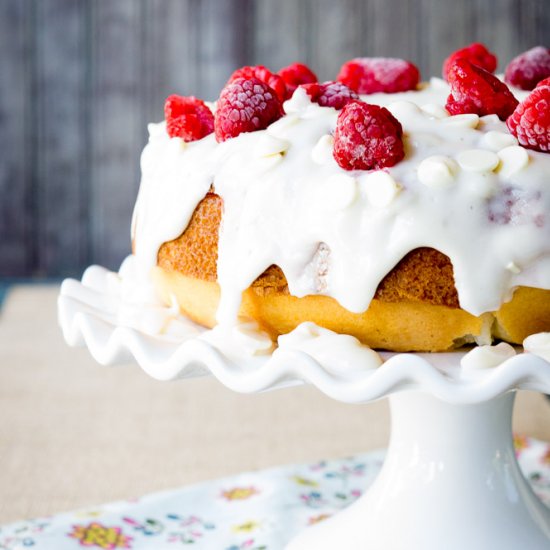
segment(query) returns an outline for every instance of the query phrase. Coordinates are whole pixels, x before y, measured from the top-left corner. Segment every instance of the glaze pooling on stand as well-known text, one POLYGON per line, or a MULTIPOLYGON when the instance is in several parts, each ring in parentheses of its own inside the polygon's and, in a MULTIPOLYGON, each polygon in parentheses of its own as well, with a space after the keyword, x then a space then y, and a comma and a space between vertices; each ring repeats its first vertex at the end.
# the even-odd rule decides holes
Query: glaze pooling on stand
POLYGON ((364 403, 404 390, 422 390, 450 403, 477 403, 488 400, 515 388, 550 393, 550 333, 533 334, 525 340, 525 353, 501 353, 502 345, 445 353, 377 353, 348 335, 338 334, 310 323, 304 323, 288 334, 280 336, 277 350, 267 334, 258 331, 256 325, 217 326, 212 329, 201 327, 177 312, 154 301, 143 303, 150 298, 132 284, 124 288, 134 275, 135 257, 131 256, 124 261, 122 281, 112 282, 118 276, 99 266, 92 266, 86 270, 81 282, 67 278, 62 284, 58 304, 59 319, 66 342, 73 346, 87 345, 97 362, 113 365, 135 360, 146 373, 158 380, 172 380, 199 376, 210 373, 233 391, 249 393, 269 390, 304 382, 312 384, 331 398, 350 403, 364 403), (465 368, 460 364, 463 357, 470 364, 465 368))
MULTIPOLYGON (((379 354, 350 335, 337 333, 310 322, 304 322, 288 333, 278 337, 277 346, 255 321, 240 321, 231 326, 218 325, 212 329, 201 327, 179 312, 175 304, 164 306, 156 295, 152 283, 141 279, 135 256, 131 255, 124 260, 117 274, 98 266, 92 266, 86 270, 81 283, 73 280, 64 281, 61 289, 60 310, 66 310, 61 304, 64 300, 76 300, 77 308, 69 307, 60 317, 66 338, 73 346, 81 339, 77 332, 87 333, 78 324, 88 327, 88 322, 77 318, 91 316, 112 327, 114 333, 119 329, 137 331, 144 343, 152 337, 164 346, 178 348, 193 340, 207 342, 237 365, 252 361, 257 369, 264 363, 283 361, 292 354, 311 358, 319 364, 326 373, 337 378, 361 377, 375 370, 396 354, 389 352, 379 354)), ((517 354, 508 343, 475 347, 469 351, 423 355, 429 362, 440 361, 445 365, 445 357, 451 357, 457 367, 460 357, 460 368, 454 368, 454 374, 460 378, 459 372, 478 373, 497 367, 517 354)), ((530 335, 524 342, 525 351, 550 363, 550 332, 530 335)), ((96 339, 88 344, 94 347, 110 347, 110 336, 102 345, 96 339)), ((161 363, 157 367, 160 373, 164 368, 161 363)))
POLYGON ((515 145, 504 123, 495 116, 460 115, 449 118, 442 107, 449 90, 445 82, 435 79, 420 91, 364 96, 365 101, 385 105, 403 125, 406 159, 383 171, 343 171, 332 157, 331 142, 338 111, 312 103, 301 89, 284 105, 286 116, 262 130, 217 143, 212 135, 190 144, 167 136, 164 123, 149 125, 150 139, 142 155, 142 181, 133 222, 134 249, 143 274, 154 268, 160 245, 178 237, 185 229, 196 206, 212 186, 225 204, 219 239, 218 278, 222 293, 217 318, 222 325, 236 321, 242 292, 273 263, 281 267, 287 279, 290 293, 298 297, 314 294, 333 296, 347 310, 359 313, 367 309, 382 278, 411 250, 424 246, 435 248, 451 258, 461 308, 475 315, 497 310, 517 286, 550 288, 550 155, 522 149, 515 145))

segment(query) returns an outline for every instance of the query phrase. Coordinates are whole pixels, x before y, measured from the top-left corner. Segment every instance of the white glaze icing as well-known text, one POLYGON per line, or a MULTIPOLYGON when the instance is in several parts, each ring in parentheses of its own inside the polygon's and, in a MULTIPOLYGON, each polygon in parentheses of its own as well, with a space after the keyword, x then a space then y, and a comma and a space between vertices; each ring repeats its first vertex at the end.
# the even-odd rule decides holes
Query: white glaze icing
POLYGON ((517 354, 515 350, 509 343, 502 342, 496 345, 487 345, 479 346, 474 348, 461 358, 461 367, 466 370, 475 370, 493 368, 498 366, 502 363, 517 354))
POLYGON ((233 335, 237 342, 251 355, 267 355, 273 352, 275 346, 271 338, 266 332, 262 331, 256 322, 252 321, 237 324, 233 329, 233 335))
POLYGON ((142 180, 133 223, 134 249, 143 274, 153 268, 160 245, 182 234, 196 206, 212 186, 225 202, 219 241, 218 278, 222 291, 217 319, 226 325, 236 322, 241 293, 272 263, 283 269, 292 295, 326 294, 352 312, 366 311, 380 281, 406 253, 422 245, 435 248, 451 257, 461 307, 475 315, 497 310, 519 285, 550 289, 550 155, 515 146, 505 124, 493 115, 482 117, 471 115, 447 116, 443 106, 449 90, 446 83, 434 78, 419 91, 394 94, 374 94, 362 98, 369 102, 387 106, 403 125, 406 158, 385 171, 345 171, 337 165, 330 151, 338 111, 314 104, 300 88, 284 106, 287 115, 266 129, 216 144, 213 134, 189 145, 167 135, 164 123, 149 125, 150 138, 142 156, 142 180), (432 158, 446 159, 447 175, 437 163, 425 163, 432 158), (322 261, 322 277, 317 268, 322 261))
POLYGON ((550 332, 540 333, 531 335, 526 338, 523 343, 524 349, 531 354, 536 355, 550 362, 550 332))
POLYGON ((199 335, 200 332, 195 324, 186 317, 180 314, 178 305, 174 296, 170 306, 164 305, 159 299, 151 281, 145 280, 139 270, 134 256, 129 256, 123 262, 118 273, 109 272, 104 275, 106 286, 103 290, 107 296, 113 300, 116 306, 113 310, 116 317, 113 321, 118 325, 133 328, 151 336, 161 336, 166 339, 178 341, 199 335))
MULTIPOLYGON (((90 316, 94 319, 95 329, 102 333, 107 325, 116 330, 129 327, 148 335, 141 339, 140 358, 152 352, 152 343, 156 342, 156 368, 164 369, 165 353, 171 346, 203 341, 211 345, 233 364, 231 368, 238 370, 255 369, 271 361, 282 364, 289 361, 296 362, 295 353, 305 354, 317 361, 322 369, 341 380, 364 380, 365 373, 376 369, 396 354, 388 353, 378 354, 349 335, 341 335, 310 322, 303 323, 289 333, 279 337, 277 350, 267 333, 261 331, 256 322, 240 318, 234 326, 217 326, 209 330, 199 326, 178 312, 174 304, 167 306, 161 303, 151 284, 143 285, 136 264, 136 258, 132 255, 125 259, 117 274, 98 266, 92 266, 86 270, 81 283, 69 279, 63 283, 61 298, 79 303, 79 308, 70 307, 72 317, 66 318, 67 310, 62 316, 61 324, 67 329, 66 323, 72 324, 79 315, 90 316), (157 363, 160 349, 162 360, 157 363)), ((483 370, 497 366, 515 354, 514 348, 505 343, 494 346, 479 346, 462 357, 462 373, 465 380, 473 376, 481 376, 483 370)), ((550 332, 530 335, 524 342, 524 351, 550 361, 550 332)), ((120 332, 115 340, 113 332, 105 340, 104 347, 112 348, 114 340, 135 343, 133 334, 127 331, 122 341, 120 332)), ((443 354, 441 366, 449 369, 447 354, 443 354)), ((76 341, 74 335, 69 337, 71 341, 78 342, 82 335, 76 341)), ((98 340, 94 340, 94 346, 97 351, 98 340)), ((452 376, 455 366, 447 372, 452 376)))
POLYGON ((81 285, 78 285, 79 299, 90 307, 106 323, 118 327, 127 327, 156 338, 160 344, 180 343, 192 340, 202 340, 212 345, 236 365, 241 365, 246 360, 255 359, 260 361, 267 356, 300 352, 309 355, 319 363, 323 369, 339 377, 360 376, 365 370, 374 369, 382 364, 381 356, 351 336, 339 334, 311 323, 303 323, 287 334, 279 338, 278 353, 274 354, 276 346, 269 335, 261 329, 256 321, 240 317, 233 326, 217 326, 210 330, 198 325, 180 313, 175 298, 169 306, 162 302, 155 291, 152 282, 144 280, 140 275, 135 255, 130 255, 122 263, 117 274, 98 266, 91 266, 86 272, 81 285))
POLYGON ((355 371, 360 373, 367 369, 373 369, 379 367, 383 362, 381 357, 377 352, 362 344, 355 337, 337 333, 319 326, 311 322, 304 322, 289 333, 278 337, 278 347, 273 354, 274 358, 279 354, 291 351, 298 351, 306 353, 319 362, 329 372, 335 375, 349 374, 355 371))

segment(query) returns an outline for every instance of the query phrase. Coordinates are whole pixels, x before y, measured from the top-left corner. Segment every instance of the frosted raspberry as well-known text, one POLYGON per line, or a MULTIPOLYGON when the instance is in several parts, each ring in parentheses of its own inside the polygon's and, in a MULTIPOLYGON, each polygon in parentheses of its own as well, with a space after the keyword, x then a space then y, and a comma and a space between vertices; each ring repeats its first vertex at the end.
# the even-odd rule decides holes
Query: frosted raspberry
POLYGON ((508 65, 505 72, 505 81, 512 85, 525 90, 532 90, 542 80, 550 76, 550 49, 541 46, 537 46, 527 51, 514 58, 508 65))
POLYGON ((214 131, 214 116, 208 107, 203 101, 192 96, 187 97, 176 95, 170 95, 165 102, 164 109, 167 132, 170 137, 181 137, 185 142, 189 142, 201 139, 214 131))
POLYGON ((341 109, 351 101, 359 99, 359 95, 342 83, 337 81, 327 81, 329 82, 307 84, 302 86, 314 102, 315 102, 322 106, 331 107, 337 110, 341 109))
POLYGON ((505 84, 489 72, 471 63, 465 59, 458 59, 451 67, 448 74, 451 93, 448 97, 446 105, 447 110, 453 115, 467 113, 475 113, 481 116, 492 114, 497 114, 501 120, 505 120, 514 110, 518 104, 518 102, 505 84))
POLYGON ((448 80, 448 74, 451 67, 458 59, 466 59, 475 65, 493 74, 497 66, 497 57, 485 47, 487 46, 480 43, 473 43, 454 52, 444 61, 442 72, 442 75, 445 80, 448 80))
POLYGON ((272 73, 269 69, 261 65, 255 66, 245 66, 233 72, 225 86, 240 78, 248 79, 255 78, 266 84, 274 90, 281 102, 287 98, 287 88, 285 82, 282 77, 277 74, 272 73))
POLYGON ((550 152, 550 86, 537 86, 527 97, 524 101, 520 103, 511 115, 506 122, 510 131, 518 140, 521 145, 527 148, 545 152, 550 152))
POLYGON ((337 79, 359 94, 367 94, 379 92, 393 93, 412 90, 417 87, 420 76, 418 68, 413 64, 405 60, 392 58, 357 58, 346 62, 340 69, 337 79))
POLYGON ((265 83, 255 78, 238 78, 223 88, 218 101, 215 116, 215 129, 216 141, 221 142, 245 132, 251 132, 264 129, 283 115, 283 111, 281 102, 273 90, 265 83))
POLYGON ((279 70, 278 74, 285 82, 287 89, 287 98, 291 97, 297 87, 302 84, 316 83, 318 80, 317 76, 311 70, 311 69, 304 64, 298 63, 294 63, 279 70))
POLYGON ((404 158, 404 149, 402 139, 402 128, 400 123, 386 108, 359 101, 352 101, 345 106, 339 114, 334 135, 334 146, 333 155, 338 164, 346 170, 359 170, 379 169, 392 166, 404 158))

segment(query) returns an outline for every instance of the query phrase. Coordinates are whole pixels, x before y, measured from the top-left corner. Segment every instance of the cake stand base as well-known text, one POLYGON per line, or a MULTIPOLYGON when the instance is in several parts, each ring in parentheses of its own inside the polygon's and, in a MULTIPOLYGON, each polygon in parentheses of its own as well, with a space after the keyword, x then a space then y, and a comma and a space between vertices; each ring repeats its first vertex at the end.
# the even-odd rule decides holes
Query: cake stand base
POLYGON ((378 477, 367 493, 351 506, 326 521, 306 529, 287 546, 286 550, 357 550, 375 549, 394 550, 491 550, 516 550, 522 548, 533 550, 548 550, 550 546, 550 511, 535 495, 520 471, 514 451, 511 426, 514 391, 478 404, 449 404, 419 390, 391 395, 392 431, 386 460, 378 477))

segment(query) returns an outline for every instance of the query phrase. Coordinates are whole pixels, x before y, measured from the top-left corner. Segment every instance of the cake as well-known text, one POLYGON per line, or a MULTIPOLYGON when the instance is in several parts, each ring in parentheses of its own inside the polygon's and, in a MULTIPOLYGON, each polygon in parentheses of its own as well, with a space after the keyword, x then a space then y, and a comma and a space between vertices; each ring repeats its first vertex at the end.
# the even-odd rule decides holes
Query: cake
POLYGON ((165 105, 166 121, 149 125, 150 137, 141 158, 142 179, 132 224, 133 249, 140 272, 151 278, 161 298, 198 323, 210 327, 252 319, 274 340, 307 321, 339 333, 350 334, 372 348, 396 351, 446 351, 469 343, 488 344, 497 339, 519 344, 530 334, 550 331, 550 174, 549 133, 550 85, 542 81, 534 90, 522 90, 493 76, 497 59, 478 43, 453 53, 445 62, 444 77, 420 83, 417 67, 403 60, 360 58, 345 63, 335 81, 320 84, 311 69, 296 63, 275 74, 259 65, 234 72, 215 105, 190 97, 170 96, 165 105), (531 114, 546 107, 534 123, 531 114))

